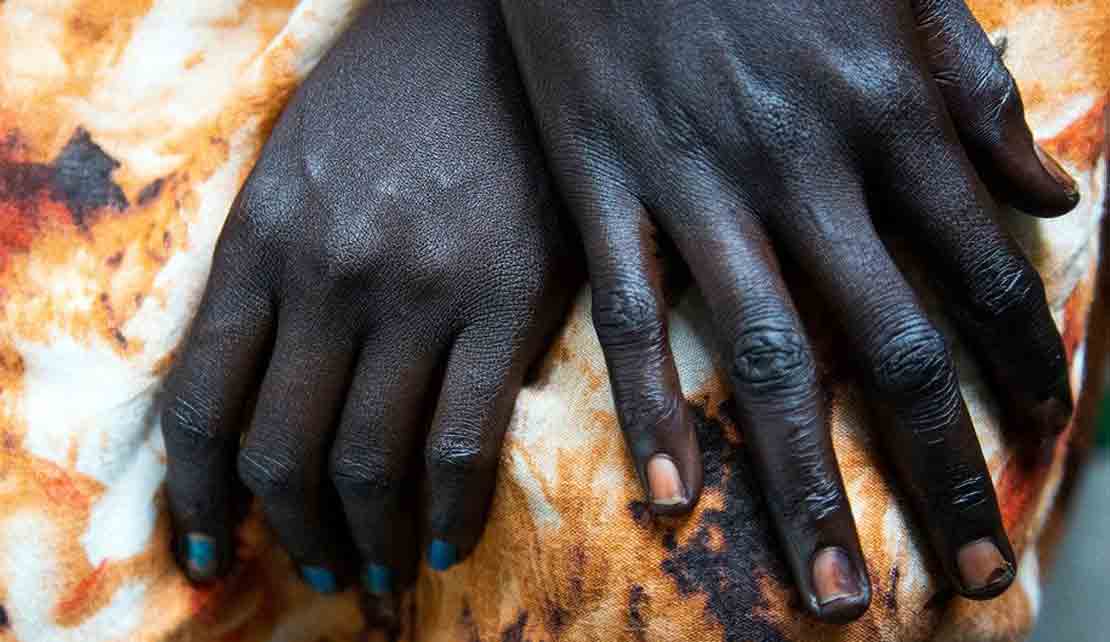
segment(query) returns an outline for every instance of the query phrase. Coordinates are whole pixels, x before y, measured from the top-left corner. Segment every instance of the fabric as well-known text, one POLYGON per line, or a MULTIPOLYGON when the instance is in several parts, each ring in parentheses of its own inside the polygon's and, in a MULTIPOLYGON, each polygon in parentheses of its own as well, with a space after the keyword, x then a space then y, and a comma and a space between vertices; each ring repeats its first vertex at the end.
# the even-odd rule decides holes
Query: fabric
MULTIPOLYGON (((363 626, 355 594, 320 597, 303 585, 256 515, 243 526, 236 573, 218 587, 190 587, 173 563, 161 484, 165 461, 156 404, 158 389, 202 291, 218 230, 281 105, 357 9, 357 0, 6 0, 0 3, 0 601, 0 639, 24 642, 362 640, 363 626)), ((704 306, 691 288, 672 310, 672 339, 684 390, 696 407, 706 464, 706 492, 696 513, 686 520, 655 523, 647 516, 617 428, 603 362, 589 319, 589 296, 582 292, 562 333, 518 401, 507 439, 491 522, 473 558, 444 574, 425 571, 402 605, 402 640, 710 640, 977 641, 1018 639, 1031 626, 1091 418, 1109 310, 1095 304, 1107 183, 1105 110, 1110 87, 1110 5, 1102 0, 976 0, 971 3, 1018 78, 1038 140, 1079 178, 1083 204, 1063 220, 1037 221, 1015 215, 1007 220, 1041 271, 1071 359, 1078 416, 1043 462, 1021 459, 999 427, 999 412, 957 336, 950 332, 964 394, 986 453, 1021 569, 1015 585, 1000 599, 979 604, 954 597, 931 580, 929 560, 885 473, 858 376, 820 305, 796 278, 792 284, 820 356, 838 450, 875 589, 871 609, 861 621, 845 628, 817 625, 791 606, 791 588, 746 464, 742 431, 729 420, 727 392, 707 350, 704 306)), ((915 267, 889 238, 911 275, 915 267)))

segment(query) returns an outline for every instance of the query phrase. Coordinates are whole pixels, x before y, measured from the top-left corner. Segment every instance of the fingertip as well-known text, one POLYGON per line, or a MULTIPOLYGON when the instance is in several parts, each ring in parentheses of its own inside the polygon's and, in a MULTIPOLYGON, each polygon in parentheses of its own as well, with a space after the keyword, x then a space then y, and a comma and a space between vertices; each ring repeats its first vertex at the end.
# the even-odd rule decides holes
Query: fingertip
POLYGON ((812 613, 817 619, 830 624, 847 624, 857 620, 865 614, 870 607, 871 592, 869 584, 856 595, 842 597, 827 603, 817 605, 816 611, 812 613))
POLYGON ((459 549, 455 544, 441 539, 433 539, 429 545, 426 557, 428 565, 431 569, 441 572, 446 571, 457 564, 459 560, 459 549))
POLYGON ((812 566, 812 579, 813 593, 806 602, 810 612, 818 619, 825 622, 841 624, 856 620, 868 609, 871 597, 871 587, 865 567, 853 561, 850 555, 842 547, 830 546, 822 549, 814 556, 812 566))
POLYGON ((329 569, 325 567, 317 565, 303 565, 300 570, 302 579, 315 591, 322 594, 329 594, 338 592, 339 588, 338 582, 334 573, 329 569))
POLYGON ((688 504, 689 500, 685 485, 681 478, 678 468, 671 456, 659 452, 650 458, 645 468, 645 474, 648 484, 647 488, 652 506, 658 510, 666 511, 676 507, 688 504))
POLYGON ((964 597, 975 600, 987 600, 995 598, 1007 590, 1016 576, 1016 564, 1012 559, 1008 559, 996 541, 990 537, 984 537, 967 543, 960 548, 956 556, 956 566, 958 573, 957 591, 964 597))
POLYGON ((206 534, 198 532, 190 532, 181 538, 179 546, 182 565, 188 578, 192 581, 198 583, 209 583, 219 578, 221 567, 219 550, 216 539, 206 534))
POLYGON ((1063 166, 1042 147, 1031 140, 1031 134, 1026 134, 1019 151, 998 150, 984 157, 976 157, 976 163, 985 181, 998 200, 1006 202, 1020 211, 1039 218, 1057 218, 1070 212, 1079 204, 1081 197, 1077 182, 1063 166))
POLYGON ((368 564, 363 576, 364 587, 370 594, 381 597, 391 595, 394 590, 394 574, 391 568, 380 564, 368 564))
POLYGON ((1043 170, 1059 188, 1049 203, 1045 203, 1048 215, 1061 215, 1073 209, 1079 202, 1081 198, 1077 181, 1062 165, 1039 144, 1034 143, 1034 152, 1043 170))
POLYGON ((685 411, 677 413, 676 422, 669 430, 656 431, 655 437, 661 449, 651 455, 643 466, 644 491, 654 514, 670 516, 683 515, 693 511, 702 490, 703 475, 702 460, 693 426, 685 409, 685 401, 680 401, 685 411))

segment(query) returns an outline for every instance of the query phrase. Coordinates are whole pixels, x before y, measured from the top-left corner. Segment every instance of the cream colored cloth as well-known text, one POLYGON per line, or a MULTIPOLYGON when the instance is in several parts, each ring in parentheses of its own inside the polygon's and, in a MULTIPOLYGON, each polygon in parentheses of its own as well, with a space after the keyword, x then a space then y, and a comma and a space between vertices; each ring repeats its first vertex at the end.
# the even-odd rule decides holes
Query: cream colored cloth
MULTIPOLYGON (((303 585, 254 515, 243 528, 237 572, 226 584, 202 590, 189 586, 173 564, 163 497, 164 454, 154 399, 199 297, 223 218, 285 100, 359 8, 354 0, 7 0, 0 3, 0 507, 0 640, 51 642, 218 640, 226 642, 356 640, 362 627, 355 596, 319 597, 303 585)), ((844 353, 813 302, 798 294, 830 393, 836 443, 871 572, 875 600, 863 621, 843 628, 817 626, 790 605, 790 588, 744 462, 742 435, 722 410, 727 395, 702 338, 703 307, 690 291, 672 312, 672 340, 685 392, 698 407, 707 465, 706 493, 695 516, 682 522, 654 524, 646 517, 616 424, 601 355, 589 322, 589 296, 581 294, 568 324, 517 405, 503 455, 501 476, 490 525, 474 557, 443 575, 424 572, 403 605, 403 640, 890 640, 1010 640, 1027 630, 1040 602, 1043 565, 1056 537, 1059 497, 1079 461, 1071 441, 1085 429, 1081 420, 1058 442, 1053 460, 1037 467, 1019 463, 998 433, 996 408, 956 335, 951 333, 964 392, 992 471, 1021 567, 1016 586, 998 601, 974 603, 936 593, 920 544, 880 470, 865 402, 844 353)), ((1106 323, 1092 317, 1106 181, 1104 110, 1110 85, 1110 5, 1102 0, 976 0, 972 7, 1006 51, 1040 142, 1078 177, 1083 200, 1077 212, 1052 222, 1012 216, 1014 230, 1042 273, 1072 361, 1072 383, 1083 404, 1090 398, 1089 367, 1098 355, 1087 340, 1106 323)))

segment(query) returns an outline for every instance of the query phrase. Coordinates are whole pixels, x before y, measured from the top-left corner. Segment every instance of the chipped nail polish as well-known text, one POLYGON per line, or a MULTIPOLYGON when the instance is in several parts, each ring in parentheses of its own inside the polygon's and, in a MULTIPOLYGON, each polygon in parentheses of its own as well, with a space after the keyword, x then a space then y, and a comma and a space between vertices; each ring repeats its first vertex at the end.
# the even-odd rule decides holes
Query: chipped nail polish
POLYGON ((1007 561, 991 538, 980 538, 961 547, 957 554, 957 565, 964 588, 970 591, 983 591, 1007 583, 1012 579, 1014 571, 1012 564, 1007 561))
POLYGON ((369 564, 366 570, 363 579, 366 590, 370 593, 377 596, 383 596, 390 595, 393 590, 393 576, 391 568, 376 564, 369 564))
POLYGON ((823 606, 841 599, 858 597, 861 592, 859 580, 859 575, 848 556, 840 547, 828 547, 821 550, 814 558, 812 572, 814 588, 819 604, 823 606))
POLYGON ((434 570, 439 571, 445 571, 454 565, 457 561, 458 552, 455 545, 445 541, 436 539, 432 541, 429 546, 427 554, 428 565, 434 570))
POLYGON ((190 533, 185 536, 186 562, 190 576, 196 579, 206 579, 216 570, 217 562, 214 538, 200 533, 190 533))
POLYGON ((664 506, 674 506, 686 502, 686 493, 677 468, 674 462, 668 455, 654 455, 647 464, 646 474, 653 504, 664 506))
POLYGON ((337 582, 333 573, 329 570, 320 566, 316 566, 306 565, 301 568, 301 573, 304 580, 316 591, 322 593, 333 593, 337 591, 337 582))

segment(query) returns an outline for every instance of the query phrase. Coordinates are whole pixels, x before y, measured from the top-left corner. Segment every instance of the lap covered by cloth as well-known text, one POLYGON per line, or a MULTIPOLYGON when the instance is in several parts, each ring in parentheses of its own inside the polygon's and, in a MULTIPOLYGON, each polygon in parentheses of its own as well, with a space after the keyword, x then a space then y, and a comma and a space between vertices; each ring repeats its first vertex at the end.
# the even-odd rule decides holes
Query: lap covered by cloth
MULTIPOLYGON (((161 488, 166 463, 156 408, 161 383, 199 300, 220 226, 285 100, 359 8, 355 0, 125 0, 8 0, 0 6, 0 512, 0 639, 24 642, 358 640, 365 634, 356 595, 319 596, 304 585, 255 512, 241 529, 236 572, 217 586, 193 587, 183 578, 171 557, 169 520, 161 488)), ((1021 454, 1020 428, 1003 430, 999 409, 957 334, 947 333, 1020 567, 1014 586, 998 600, 963 601, 933 579, 932 563, 883 466, 868 398, 827 312, 797 279, 791 284, 819 357, 839 459, 869 565, 874 595, 869 613, 849 627, 817 625, 798 610, 745 455, 743 429, 730 420, 728 393, 708 348, 705 306, 692 287, 674 298, 670 337, 685 393, 695 409, 706 467, 706 490, 694 515, 682 520, 652 521, 639 492, 616 421, 601 352, 592 330, 588 293, 581 292, 560 335, 519 398, 502 454, 499 484, 486 533, 472 557, 444 574, 424 570, 401 604, 402 640, 846 640, 1014 640, 1031 626, 1091 425, 1110 308, 1100 304, 1100 235, 1107 191, 1106 104, 1110 87, 1110 5, 1098 0, 974 0, 971 4, 1017 78, 1037 140, 1078 178, 1083 201, 1073 214, 1050 222, 1007 213, 1012 230, 1040 271, 1069 355, 1078 411, 1070 427, 1037 458, 1021 454)), ((949 329, 912 258, 891 245, 941 327, 949 329)))

